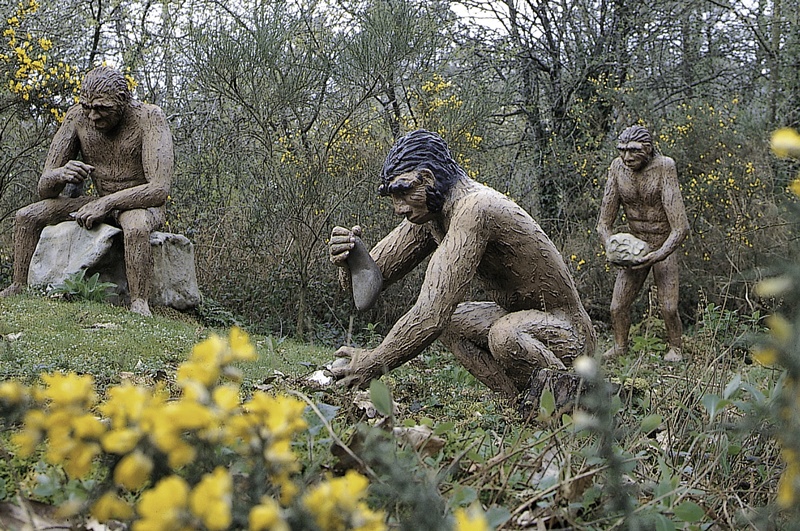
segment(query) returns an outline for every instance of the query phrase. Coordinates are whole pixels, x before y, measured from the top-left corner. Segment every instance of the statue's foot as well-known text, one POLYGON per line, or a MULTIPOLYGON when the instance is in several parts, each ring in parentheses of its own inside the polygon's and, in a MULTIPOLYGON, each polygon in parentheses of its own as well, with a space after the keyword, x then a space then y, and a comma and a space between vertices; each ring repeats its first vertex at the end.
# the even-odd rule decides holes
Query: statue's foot
POLYGON ((24 285, 17 283, 13 283, 0 292, 0 297, 8 297, 18 295, 23 293, 25 289, 24 285))
POLYGON ((131 299, 130 311, 147 317, 151 317, 152 315, 147 301, 143 299, 131 299))
POLYGON ((664 360, 668 362, 679 362, 683 360, 683 358, 681 353, 681 349, 673 347, 671 347, 665 355, 664 360))
POLYGON ((625 350, 615 345, 603 353, 602 358, 604 360, 611 360, 615 359, 620 356, 627 354, 625 350))

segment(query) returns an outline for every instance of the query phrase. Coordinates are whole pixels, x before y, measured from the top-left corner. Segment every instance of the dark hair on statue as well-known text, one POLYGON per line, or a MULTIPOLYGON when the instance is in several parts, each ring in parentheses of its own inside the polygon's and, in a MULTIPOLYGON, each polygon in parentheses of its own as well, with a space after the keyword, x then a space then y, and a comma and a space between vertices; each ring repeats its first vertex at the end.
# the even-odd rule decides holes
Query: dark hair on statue
POLYGON ((462 177, 466 177, 464 170, 455 162, 445 141, 438 134, 421 129, 409 133, 398 139, 390 150, 383 165, 381 173, 381 184, 378 190, 379 194, 384 196, 389 195, 394 191, 390 182, 393 177, 405 173, 426 169, 432 172, 434 179, 434 185, 426 187, 426 205, 429 211, 435 213, 440 212, 444 203, 445 196, 455 181, 462 177))
POLYGON ((640 125, 634 125, 627 128, 621 132, 618 138, 620 143, 637 142, 653 146, 652 135, 646 128, 640 125))
POLYGON ((80 96, 87 97, 102 95, 106 95, 113 99, 117 104, 126 104, 131 98, 131 93, 127 81, 121 72, 111 67, 105 66, 101 66, 93 69, 87 73, 81 84, 80 96))

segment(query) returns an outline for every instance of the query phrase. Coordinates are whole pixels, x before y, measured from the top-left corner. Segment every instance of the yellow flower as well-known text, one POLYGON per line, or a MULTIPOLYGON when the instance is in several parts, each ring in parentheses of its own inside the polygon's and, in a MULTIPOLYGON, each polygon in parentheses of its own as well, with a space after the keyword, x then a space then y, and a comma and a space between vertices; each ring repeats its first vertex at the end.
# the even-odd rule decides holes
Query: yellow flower
MULTIPOLYGON (((771 297, 777 297, 782 295, 792 287, 793 283, 792 279, 787 276, 779 276, 775 277, 764 279, 755 284, 754 289, 755 293, 760 297, 766 298, 771 297)), ((800 180, 795 181, 800 184, 800 180)))
POLYGON ((467 510, 461 508, 457 509, 454 513, 456 520, 456 525, 453 531, 490 531, 490 529, 484 515, 482 513, 476 506, 467 510))
POLYGON ((776 364, 778 352, 774 348, 757 346, 752 348, 752 356, 755 361, 762 365, 766 366, 770 366, 776 364))
POLYGON ((140 451, 135 451, 123 457, 115 467, 113 476, 115 483, 131 491, 135 491, 142 487, 149 478, 154 465, 150 458, 140 451))
POLYGON ((76 479, 85 477, 91 469, 92 463, 95 457, 101 453, 100 445, 96 443, 90 443, 88 444, 78 444, 74 445, 67 455, 63 465, 65 471, 70 479, 76 479))
POLYGON ((75 417, 72 421, 72 426, 75 436, 82 439, 98 439, 105 433, 105 427, 100 419, 89 413, 88 413, 75 417))
POLYGON ((792 507, 797 499, 797 483, 800 478, 800 466, 796 463, 788 463, 786 468, 782 474, 779 481, 776 500, 779 506, 785 509, 792 507))
POLYGON ((231 412, 240 405, 239 390, 238 386, 229 385, 216 387, 212 394, 214 402, 221 410, 227 413, 231 412))
POLYGON ((92 376, 88 375, 80 376, 74 373, 63 374, 61 373, 53 373, 55 374, 43 375, 42 378, 46 385, 43 396, 46 400, 50 400, 54 405, 61 406, 76 404, 79 405, 89 405, 93 404, 96 398, 93 387, 94 382, 92 376))
POLYGON ((133 531, 138 531, 182 529, 187 516, 186 511, 189 492, 189 486, 182 478, 172 475, 158 482, 154 488, 144 491, 136 507, 140 519, 132 524, 133 531))
POLYGON ((141 437, 141 431, 134 429, 119 429, 106 433, 103 437, 101 442, 105 451, 112 453, 123 455, 131 451, 138 443, 141 437))
POLYGON ((793 128, 782 128, 772 133, 771 144, 771 149, 775 155, 782 158, 791 157, 796 157, 800 156, 800 135, 793 128))
POLYGON ((181 441, 168 453, 168 463, 171 468, 177 469, 193 461, 196 456, 196 452, 193 446, 181 441))
POLYGON ((796 178, 789 184, 788 188, 795 196, 800 197, 800 178, 796 178))
POLYGON ((781 344, 786 344, 790 339, 793 332, 791 323, 781 315, 777 314, 772 314, 765 319, 765 323, 769 327, 771 335, 781 344))
POLYGON ((229 335, 229 343, 234 360, 248 361, 252 361, 257 359, 256 351, 249 338, 248 334, 243 330, 235 326, 231 328, 229 335))
POLYGON ((133 509, 113 492, 106 492, 94 503, 90 510, 92 515, 101 523, 114 519, 123 520, 129 520, 133 515, 133 509))
POLYGON ((265 497, 261 499, 261 504, 255 506, 250 510, 249 517, 249 531, 289 531, 289 526, 281 517, 279 505, 273 500, 265 497))
POLYGON ((152 402, 160 402, 156 397, 160 396, 160 392, 151 394, 145 389, 135 386, 128 381, 122 385, 113 387, 108 390, 108 399, 102 404, 99 407, 100 412, 111 420, 113 427, 118 429, 139 421, 146 406, 152 402))
POLYGON ((13 405, 20 404, 27 395, 27 390, 23 385, 16 381, 7 381, 0 383, 0 400, 8 404, 13 405))
POLYGON ((302 503, 307 508, 323 531, 337 531, 348 527, 365 530, 376 531, 385 529, 382 513, 371 511, 362 500, 366 493, 368 481, 365 477, 353 470, 349 470, 344 477, 331 479, 308 489, 303 497, 302 503))
POLYGON ((228 528, 231 523, 231 504, 232 479, 226 470, 222 467, 218 467, 210 474, 205 474, 191 494, 189 500, 192 513, 200 518, 208 529, 212 531, 220 531, 228 528))

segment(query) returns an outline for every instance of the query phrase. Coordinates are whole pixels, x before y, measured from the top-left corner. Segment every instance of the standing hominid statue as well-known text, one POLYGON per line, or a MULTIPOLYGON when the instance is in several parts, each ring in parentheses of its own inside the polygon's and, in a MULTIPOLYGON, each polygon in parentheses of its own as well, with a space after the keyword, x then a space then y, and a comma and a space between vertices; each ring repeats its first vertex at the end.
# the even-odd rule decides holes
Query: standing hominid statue
MULTIPOLYGON (((379 346, 373 349, 341 347, 336 355, 351 359, 347 365, 331 367, 335 377, 348 384, 361 386, 417 356, 438 338, 479 381, 508 397, 515 397, 526 387, 533 372, 539 368, 566 369, 576 356, 593 353, 596 339, 592 324, 583 306, 565 262, 550 239, 528 213, 504 195, 469 178, 463 169, 454 161, 444 140, 434 133, 419 129, 400 138, 391 149, 383 166, 379 194, 391 197, 396 215, 406 218, 369 252, 382 273, 384 286, 398 280, 427 258, 431 257, 416 303, 395 324, 379 346), (491 300, 478 302, 465 301, 472 279, 481 280, 491 300)), ((330 260, 346 272, 347 258, 361 229, 334 227, 329 244, 330 260)), ((348 275, 339 274, 345 284, 348 275)))
POLYGON ((681 361, 682 327, 678 311, 679 281, 679 265, 676 251, 688 234, 689 225, 680 190, 674 160, 655 152, 650 132, 642 126, 632 126, 620 133, 617 149, 620 157, 615 158, 609 169, 597 227, 597 232, 603 243, 610 261, 619 265, 611 303, 611 317, 615 343, 603 356, 610 357, 626 353, 631 322, 630 312, 632 304, 641 290, 648 274, 652 270, 666 330, 669 349, 663 358, 668 361, 681 361), (631 234, 612 235, 611 231, 621 205, 631 234), (625 260, 616 259, 617 247, 622 242, 630 251, 625 260))
POLYGON ((150 233, 165 222, 165 204, 170 190, 174 161, 172 136, 165 116, 159 107, 134 100, 122 72, 105 66, 93 69, 85 77, 81 86, 79 103, 69 109, 51 144, 38 186, 40 201, 19 210, 15 217, 13 282, 0 295, 7 296, 21 293, 27 283, 28 269, 42 229, 46 226, 73 219, 85 229, 91 229, 95 224, 105 221, 117 224, 123 231, 126 273, 131 299, 130 310, 145 315, 151 315, 148 303, 153 264, 151 247, 149 241, 150 233), (73 193, 89 177, 97 190, 97 197, 73 193))

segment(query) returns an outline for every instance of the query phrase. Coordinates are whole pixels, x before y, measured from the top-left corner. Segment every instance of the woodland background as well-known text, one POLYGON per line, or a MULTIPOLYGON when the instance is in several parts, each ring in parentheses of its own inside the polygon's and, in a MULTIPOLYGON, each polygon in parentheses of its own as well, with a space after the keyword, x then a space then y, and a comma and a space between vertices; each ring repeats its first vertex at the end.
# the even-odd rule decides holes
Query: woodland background
MULTIPOLYGON (((205 314, 235 315, 254 332, 286 335, 326 344, 342 342, 354 311, 348 295, 340 290, 324 244, 333 225, 362 225, 367 243, 375 243, 398 222, 388 201, 376 195, 380 165, 395 136, 420 127, 440 132, 470 176, 507 194, 527 209, 549 234, 571 266, 588 311, 599 326, 606 321, 614 274, 606 265, 594 228, 617 133, 636 122, 651 129, 661 152, 675 159, 692 230, 682 249, 681 316, 690 327, 708 302, 747 315, 759 308, 751 284, 769 266, 796 253, 794 223, 784 209, 794 196, 785 190, 798 169, 769 153, 768 134, 780 126, 800 127, 800 7, 798 0, 651 0, 360 1, 58 0, 2 1, 0 52, 0 283, 10 282, 13 211, 33 201, 47 146, 65 110, 75 102, 79 80, 90 68, 104 62, 128 73, 138 99, 160 105, 167 113, 175 139, 176 169, 168 209, 168 231, 186 234, 194 243, 205 314)), ((381 333, 414 301, 422 272, 386 292, 375 309, 357 318, 357 327, 381 333)), ((636 311, 648 310, 648 297, 640 298, 636 311)))

